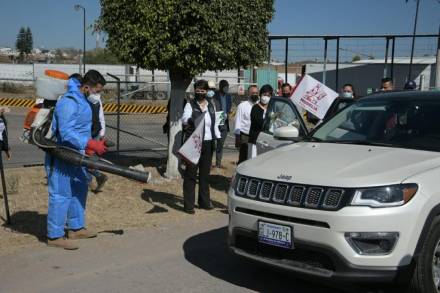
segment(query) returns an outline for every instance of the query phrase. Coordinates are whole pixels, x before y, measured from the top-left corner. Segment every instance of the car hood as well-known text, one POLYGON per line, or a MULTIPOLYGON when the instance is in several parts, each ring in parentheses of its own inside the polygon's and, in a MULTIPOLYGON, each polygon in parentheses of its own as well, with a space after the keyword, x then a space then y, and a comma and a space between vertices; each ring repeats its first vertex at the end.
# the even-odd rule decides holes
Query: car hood
POLYGON ((364 187, 391 184, 397 184, 414 175, 436 167, 440 167, 440 152, 435 152, 396 148, 342 144, 301 142, 277 149, 240 164, 236 170, 240 174, 265 179, 312 185, 342 187, 364 187))

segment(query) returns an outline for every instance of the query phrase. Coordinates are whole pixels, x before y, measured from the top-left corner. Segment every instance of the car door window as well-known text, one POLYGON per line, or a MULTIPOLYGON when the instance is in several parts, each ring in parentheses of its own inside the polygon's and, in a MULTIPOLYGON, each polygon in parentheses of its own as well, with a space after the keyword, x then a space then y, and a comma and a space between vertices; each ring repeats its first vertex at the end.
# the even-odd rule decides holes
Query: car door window
POLYGON ((300 132, 300 136, 305 135, 303 128, 300 121, 300 118, 297 113, 293 108, 291 104, 286 100, 277 99, 271 104, 266 115, 266 119, 263 127, 263 131, 269 134, 273 134, 274 130, 280 127, 287 126, 294 126, 298 128, 300 132))

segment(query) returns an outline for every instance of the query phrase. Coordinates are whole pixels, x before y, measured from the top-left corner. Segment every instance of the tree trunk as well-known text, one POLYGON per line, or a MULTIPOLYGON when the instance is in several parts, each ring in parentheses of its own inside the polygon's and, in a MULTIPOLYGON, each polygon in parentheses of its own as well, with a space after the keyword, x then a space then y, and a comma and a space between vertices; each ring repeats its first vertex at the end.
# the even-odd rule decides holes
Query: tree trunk
POLYGON ((167 169, 165 175, 168 178, 179 178, 180 176, 179 164, 180 160, 177 154, 177 152, 181 146, 182 138, 182 124, 181 120, 183 113, 183 104, 186 94, 186 90, 192 81, 192 77, 186 75, 178 72, 169 71, 171 85, 170 104, 169 115, 170 119, 169 124, 169 139, 168 152, 167 169))

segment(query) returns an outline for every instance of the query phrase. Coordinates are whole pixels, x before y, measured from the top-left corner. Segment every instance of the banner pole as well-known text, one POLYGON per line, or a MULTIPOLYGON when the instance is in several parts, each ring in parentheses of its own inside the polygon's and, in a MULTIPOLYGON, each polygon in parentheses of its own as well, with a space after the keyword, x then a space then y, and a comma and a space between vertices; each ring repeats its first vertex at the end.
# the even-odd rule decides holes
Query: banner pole
POLYGON ((0 171, 2 184, 3 192, 3 196, 5 208, 6 216, 6 223, 7 225, 11 225, 11 218, 10 214, 8 198, 7 191, 5 176, 4 169, 3 161, 2 156, 2 152, 0 152, 0 171))

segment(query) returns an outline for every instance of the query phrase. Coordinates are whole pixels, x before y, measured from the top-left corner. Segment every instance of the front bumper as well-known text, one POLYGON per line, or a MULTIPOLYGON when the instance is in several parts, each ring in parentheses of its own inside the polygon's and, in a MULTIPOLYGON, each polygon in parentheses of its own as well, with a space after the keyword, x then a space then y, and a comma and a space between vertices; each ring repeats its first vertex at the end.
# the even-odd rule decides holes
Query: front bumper
POLYGON ((414 222, 407 220, 412 217, 417 218, 419 209, 416 202, 398 208, 388 209, 373 209, 366 207, 347 207, 337 211, 327 211, 299 208, 270 204, 235 196, 232 191, 229 195, 229 245, 234 253, 252 260, 305 275, 324 278, 329 280, 374 283, 407 281, 412 271, 412 257, 417 241, 420 229, 414 222), (366 256, 357 254, 344 237, 345 232, 399 232, 399 239, 393 251, 387 255, 366 256), (290 250, 274 247, 259 243, 257 239, 257 231, 258 219, 291 226, 294 232, 294 249, 290 250))
POLYGON ((336 251, 329 247, 312 243, 300 241, 295 241, 295 249, 290 250, 277 248, 262 244, 257 241, 257 232, 238 228, 229 234, 229 246, 233 253, 244 258, 298 274, 311 278, 319 278, 338 283, 362 283, 366 284, 381 283, 403 283, 409 279, 412 271, 412 264, 396 267, 363 267, 350 264, 336 251))

